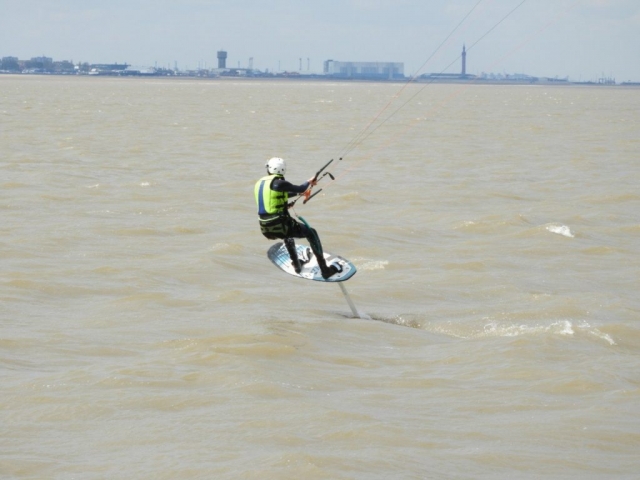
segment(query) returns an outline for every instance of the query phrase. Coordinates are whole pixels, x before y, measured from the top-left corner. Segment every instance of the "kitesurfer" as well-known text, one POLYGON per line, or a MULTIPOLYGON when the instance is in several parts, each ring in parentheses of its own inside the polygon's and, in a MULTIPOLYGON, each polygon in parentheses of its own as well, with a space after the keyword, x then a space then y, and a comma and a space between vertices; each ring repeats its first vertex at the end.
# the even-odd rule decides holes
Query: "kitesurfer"
POLYGON ((318 182, 315 176, 300 185, 294 185, 285 180, 286 164, 282 158, 273 157, 265 165, 268 175, 262 178, 256 183, 254 191, 258 210, 260 227, 263 235, 268 239, 283 239, 296 273, 300 273, 302 265, 310 260, 310 252, 306 251, 308 259, 300 260, 297 254, 294 238, 306 238, 309 243, 321 270, 322 278, 327 279, 342 270, 334 264, 327 266, 323 253, 322 246, 316 230, 294 219, 288 212, 288 205, 289 197, 304 194, 309 188, 318 182))

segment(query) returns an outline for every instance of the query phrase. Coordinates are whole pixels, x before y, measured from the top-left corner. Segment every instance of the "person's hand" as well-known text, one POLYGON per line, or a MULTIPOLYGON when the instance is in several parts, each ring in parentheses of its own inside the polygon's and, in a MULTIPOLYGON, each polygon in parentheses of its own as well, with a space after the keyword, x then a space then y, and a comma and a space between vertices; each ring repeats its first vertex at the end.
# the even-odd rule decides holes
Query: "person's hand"
POLYGON ((311 185, 309 186, 313 186, 317 185, 317 181, 315 177, 313 177, 309 179, 308 182, 311 185))

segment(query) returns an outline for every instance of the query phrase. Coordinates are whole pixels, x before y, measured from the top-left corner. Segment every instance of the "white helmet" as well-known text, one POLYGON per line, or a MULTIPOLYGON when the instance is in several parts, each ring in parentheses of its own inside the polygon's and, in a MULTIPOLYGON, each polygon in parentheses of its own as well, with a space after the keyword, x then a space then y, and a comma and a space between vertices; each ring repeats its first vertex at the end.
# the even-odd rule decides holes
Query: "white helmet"
POLYGON ((285 175, 286 167, 285 161, 281 158, 273 157, 265 165, 269 174, 274 175, 274 174, 279 175, 285 175))

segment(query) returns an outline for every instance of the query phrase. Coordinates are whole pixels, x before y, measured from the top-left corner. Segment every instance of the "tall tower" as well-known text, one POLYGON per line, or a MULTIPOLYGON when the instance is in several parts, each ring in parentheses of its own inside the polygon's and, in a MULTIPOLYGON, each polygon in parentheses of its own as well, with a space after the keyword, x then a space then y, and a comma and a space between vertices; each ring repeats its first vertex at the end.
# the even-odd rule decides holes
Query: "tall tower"
POLYGON ((218 68, 221 69, 225 69, 226 67, 227 52, 225 51, 218 51, 217 54, 218 64, 218 68))
POLYGON ((463 48, 461 56, 462 60, 462 69, 461 76, 466 76, 466 47, 463 43, 463 48))

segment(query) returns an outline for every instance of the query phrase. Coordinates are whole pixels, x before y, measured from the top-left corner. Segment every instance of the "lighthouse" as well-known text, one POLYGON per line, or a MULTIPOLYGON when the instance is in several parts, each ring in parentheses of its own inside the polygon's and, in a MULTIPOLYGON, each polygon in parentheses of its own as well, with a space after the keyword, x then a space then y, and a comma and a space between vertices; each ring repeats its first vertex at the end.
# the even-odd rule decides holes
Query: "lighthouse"
POLYGON ((462 60, 462 67, 461 76, 464 77, 466 76, 466 48, 464 44, 463 43, 463 48, 461 56, 462 60))

